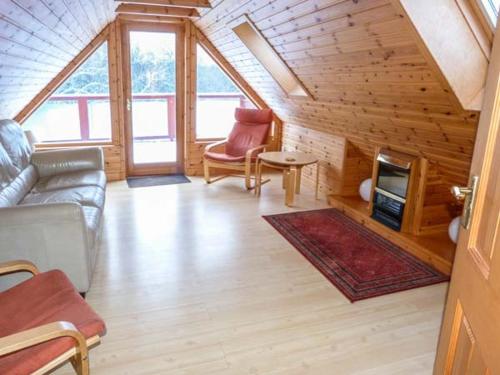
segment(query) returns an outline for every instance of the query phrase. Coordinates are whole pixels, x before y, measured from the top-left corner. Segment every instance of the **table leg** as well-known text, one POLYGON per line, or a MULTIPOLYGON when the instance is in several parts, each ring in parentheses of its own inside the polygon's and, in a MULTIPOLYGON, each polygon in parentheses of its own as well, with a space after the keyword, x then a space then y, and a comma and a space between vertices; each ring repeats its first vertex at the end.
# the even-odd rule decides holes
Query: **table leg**
POLYGON ((285 189, 287 188, 288 176, 290 175, 288 174, 289 170, 288 169, 284 169, 283 171, 282 188, 285 189))
POLYGON ((316 164, 316 178, 315 195, 315 196, 316 201, 319 197, 319 179, 320 169, 319 160, 316 164))
POLYGON ((257 157, 256 166, 256 172, 255 191, 255 195, 258 197, 260 197, 261 189, 261 180, 262 168, 262 164, 258 158, 257 157))
POLYGON ((285 204, 288 206, 292 206, 294 202, 295 188, 296 181, 297 175, 297 170, 295 166, 291 166, 288 171, 287 186, 285 194, 286 199, 285 200, 285 204))
POLYGON ((302 167, 297 167, 295 185, 295 192, 296 194, 300 194, 301 183, 302 167))

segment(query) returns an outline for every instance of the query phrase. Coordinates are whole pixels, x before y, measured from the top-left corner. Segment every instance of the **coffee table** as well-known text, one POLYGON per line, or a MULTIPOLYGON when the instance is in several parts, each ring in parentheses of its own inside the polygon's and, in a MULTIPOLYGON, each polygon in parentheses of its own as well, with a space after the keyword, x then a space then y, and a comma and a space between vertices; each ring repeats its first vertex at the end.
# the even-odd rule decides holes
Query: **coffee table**
POLYGON ((316 199, 318 198, 319 176, 319 162, 317 158, 311 154, 300 152, 277 151, 279 152, 265 152, 258 155, 256 167, 257 170, 255 194, 260 197, 261 191, 262 166, 265 166, 283 171, 283 187, 285 190, 285 204, 288 206, 293 206, 295 194, 300 194, 301 176, 303 167, 309 165, 316 164, 316 171, 315 194, 316 199))

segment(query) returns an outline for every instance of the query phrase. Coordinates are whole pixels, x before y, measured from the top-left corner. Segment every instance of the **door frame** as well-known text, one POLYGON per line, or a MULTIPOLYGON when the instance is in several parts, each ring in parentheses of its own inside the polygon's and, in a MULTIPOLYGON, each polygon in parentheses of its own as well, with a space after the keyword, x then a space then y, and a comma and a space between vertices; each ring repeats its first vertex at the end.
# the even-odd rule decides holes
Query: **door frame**
POLYGON ((138 176, 164 174, 184 173, 185 143, 185 79, 185 26, 183 23, 163 24, 157 24, 141 22, 125 22, 122 28, 122 61, 124 100, 123 106, 124 110, 125 145, 126 172, 127 176, 138 176), (176 162, 158 163, 151 163, 136 165, 133 161, 133 147, 132 98, 130 52, 130 31, 161 32, 175 33, 176 37, 176 52, 175 56, 176 76, 176 139, 177 149, 176 162))

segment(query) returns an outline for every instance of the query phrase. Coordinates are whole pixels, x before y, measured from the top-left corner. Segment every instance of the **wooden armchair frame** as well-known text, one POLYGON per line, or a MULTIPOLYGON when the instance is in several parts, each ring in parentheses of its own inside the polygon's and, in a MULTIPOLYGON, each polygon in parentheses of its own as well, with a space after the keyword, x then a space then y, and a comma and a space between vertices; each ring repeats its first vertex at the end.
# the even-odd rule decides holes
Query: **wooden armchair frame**
MULTIPOLYGON (((256 157, 253 162, 252 156, 259 151, 264 152, 271 145, 265 144, 247 150, 244 162, 227 162, 212 160, 204 157, 204 177, 207 184, 210 184, 230 176, 239 177, 245 177, 245 186, 247 190, 255 189, 256 184, 252 186, 251 181, 252 179, 256 180, 256 157), (244 176, 232 174, 223 175, 211 180, 210 172, 210 168, 215 168, 239 171, 243 172, 244 176)), ((227 143, 227 139, 207 145, 205 149, 206 152, 212 151, 214 148, 223 146, 227 143)), ((270 180, 260 182, 263 184, 270 180)))
MULTIPOLYGON (((65 337, 71 337, 75 342, 75 346, 33 373, 35 375, 39 375, 44 374, 70 360, 75 370, 78 375, 89 375, 89 369, 88 352, 89 348, 99 343, 101 338, 97 335, 86 339, 71 322, 57 321, 0 338, 0 357, 32 346, 58 338, 65 337)), ((20 260, 0 263, 0 276, 20 272, 28 272, 34 275, 39 273, 37 268, 32 262, 20 260)))

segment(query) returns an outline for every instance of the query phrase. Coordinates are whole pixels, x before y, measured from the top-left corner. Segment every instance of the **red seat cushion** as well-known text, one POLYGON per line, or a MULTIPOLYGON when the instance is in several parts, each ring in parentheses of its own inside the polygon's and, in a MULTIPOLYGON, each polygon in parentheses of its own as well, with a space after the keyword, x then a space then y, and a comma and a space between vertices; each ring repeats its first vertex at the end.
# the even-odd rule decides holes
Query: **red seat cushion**
MULTIPOLYGON (((67 321, 73 323, 82 334, 87 338, 97 335, 102 336, 105 332, 105 324, 79 294, 63 272, 55 270, 37 275, 26 281, 0 293, 0 337, 7 336, 21 331, 57 321, 67 321)), ((0 374, 28 374, 45 365, 74 346, 74 341, 70 338, 60 338, 25 349, 15 353, 0 357, 0 374)))
POLYGON ((204 156, 208 159, 215 160, 213 161, 230 162, 244 162, 245 160, 245 156, 232 156, 225 153, 220 153, 207 151, 204 156))
MULTIPOLYGON (((209 159, 225 162, 243 162, 245 159, 245 155, 248 150, 261 145, 265 144, 273 118, 273 112, 269 109, 254 109, 236 108, 235 113, 236 122, 227 140, 224 153, 209 152, 205 152, 205 157, 209 159)), ((257 156, 253 155, 254 159, 257 156)))

